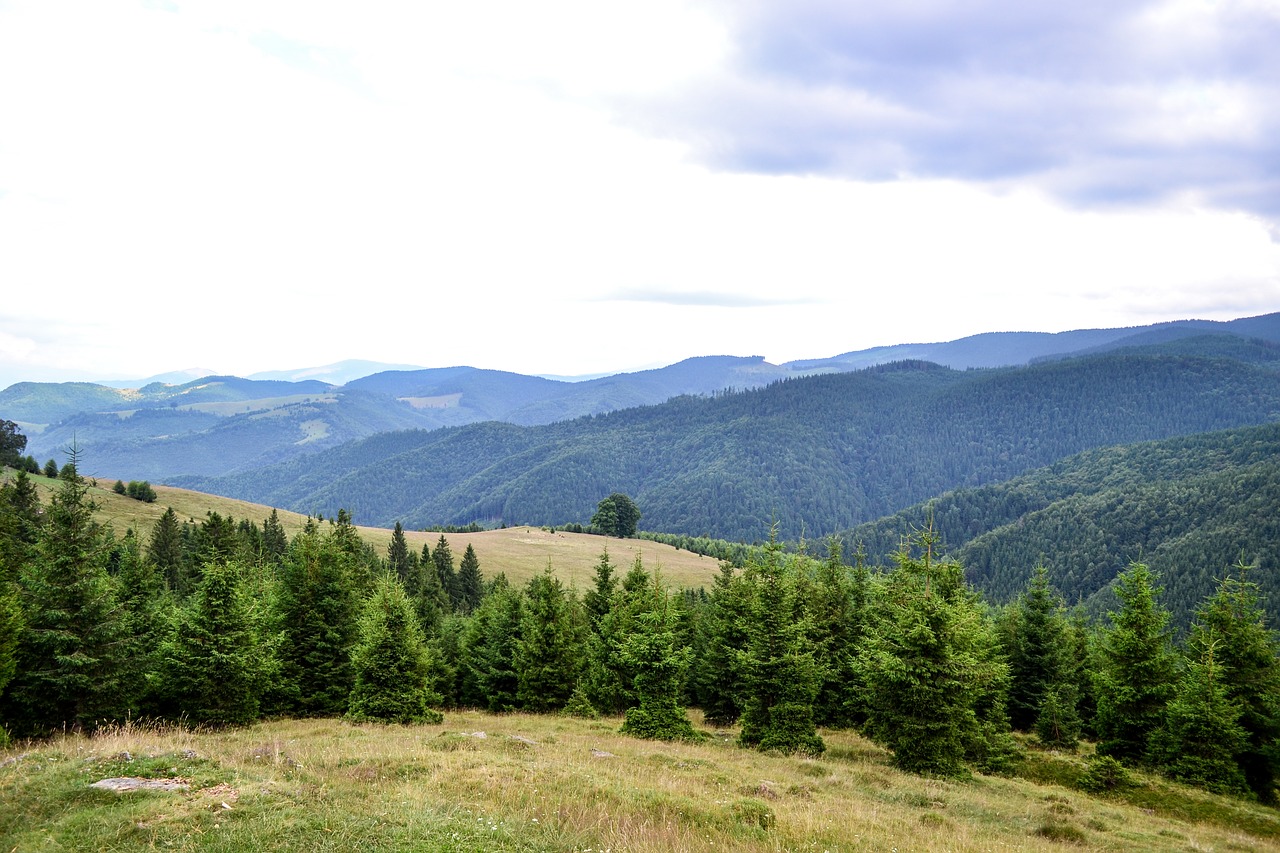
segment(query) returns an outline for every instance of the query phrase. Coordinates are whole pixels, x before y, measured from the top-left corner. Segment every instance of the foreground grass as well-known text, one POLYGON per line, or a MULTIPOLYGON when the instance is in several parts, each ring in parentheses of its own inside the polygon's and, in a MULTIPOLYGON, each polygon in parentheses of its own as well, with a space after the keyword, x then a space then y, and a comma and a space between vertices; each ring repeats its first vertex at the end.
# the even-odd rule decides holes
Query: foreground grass
MULTIPOLYGON (((139 849, 292 851, 385 850, 462 851, 777 851, 1063 849, 1064 844, 1106 850, 1280 850, 1280 822, 1275 811, 1167 786, 1149 790, 1147 805, 1091 797, 1067 787, 1009 778, 978 777, 966 782, 931 780, 896 772, 883 751, 852 733, 825 732, 829 753, 819 759, 765 755, 737 748, 726 731, 697 744, 661 744, 617 735, 620 721, 456 712, 434 727, 355 726, 336 720, 280 721, 216 733, 129 726, 90 738, 70 736, 0 752, 0 851, 139 849), (99 779, 118 776, 178 777, 191 783, 188 791, 112 793, 88 787, 99 779), (1165 808, 1191 799, 1207 804, 1193 820, 1165 808)), ((1046 755, 1034 764, 1040 774, 1069 776, 1077 760, 1046 755)))

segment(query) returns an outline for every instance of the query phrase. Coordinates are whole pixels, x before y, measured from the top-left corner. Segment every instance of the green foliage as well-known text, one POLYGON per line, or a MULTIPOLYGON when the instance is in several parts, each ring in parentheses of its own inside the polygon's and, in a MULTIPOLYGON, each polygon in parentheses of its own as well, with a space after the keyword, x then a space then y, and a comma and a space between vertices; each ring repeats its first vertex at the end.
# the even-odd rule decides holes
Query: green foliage
POLYGON ((252 604, 245 592, 244 568, 234 562, 206 563, 199 585, 184 608, 172 636, 161 646, 156 689, 169 717, 209 725, 243 725, 256 721, 272 667, 271 646, 260 637, 254 624, 252 604))
POLYGON ((468 614, 474 611, 479 605, 483 597, 484 581, 477 556, 472 545, 468 543, 460 563, 457 581, 459 592, 458 611, 464 614, 468 614))
POLYGON ((541 712, 558 710, 566 704, 576 685, 582 650, 571 609, 578 604, 568 596, 561 582, 548 566, 545 572, 530 579, 526 591, 524 612, 515 649, 515 667, 517 674, 517 702, 522 709, 541 712))
POLYGON ((1250 579, 1250 567, 1241 562, 1234 567, 1235 575, 1228 574, 1220 580, 1217 591, 1200 606, 1192 628, 1191 647, 1212 648, 1217 669, 1217 678, 1228 702, 1240 710, 1238 722, 1247 739, 1235 752, 1235 758, 1251 792, 1265 803, 1276 802, 1276 780, 1280 772, 1280 639, 1269 629, 1261 603, 1258 585, 1250 579))
POLYGON ((22 453, 27 444, 27 437, 21 433, 17 424, 11 420, 0 419, 0 466, 19 467, 22 459, 22 453))
POLYGON ((408 548, 402 525, 398 520, 394 526, 390 542, 388 546, 387 561, 388 567, 402 585, 408 584, 412 571, 412 565, 408 548))
POLYGON ((623 538, 634 537, 641 514, 640 510, 629 496, 616 492, 600 501, 590 523, 592 528, 603 535, 623 538))
POLYGON ((694 694, 707 722, 713 725, 732 725, 740 718, 745 691, 738 655, 747 643, 746 625, 750 596, 742 576, 728 563, 722 563, 698 624, 700 656, 694 665, 694 694))
POLYGON ((1152 761, 1171 777, 1219 793, 1241 794, 1247 791, 1246 781, 1235 756, 1244 749, 1248 736, 1240 724, 1241 706, 1230 699, 1223 678, 1225 674, 1216 661, 1217 638, 1209 632, 1198 637, 1199 655, 1188 662, 1175 694, 1166 708, 1164 725, 1153 734, 1151 752, 1152 761))
POLYGON ((346 710, 354 678, 351 665, 351 650, 355 640, 359 603, 351 556, 342 549, 331 533, 324 537, 316 531, 308 531, 295 536, 282 569, 277 604, 281 637, 279 652, 283 690, 290 713, 306 716, 339 715, 346 710))
POLYGON ((1096 671, 1098 753, 1126 760, 1142 760, 1147 753, 1150 737, 1163 722, 1165 706, 1173 695, 1175 659, 1168 624, 1170 614, 1156 603, 1159 591, 1146 564, 1134 562, 1117 579, 1115 591, 1122 605, 1121 610, 1110 614, 1111 626, 1102 634, 1096 671))
POLYGON ((124 489, 124 494, 133 499, 146 503, 154 503, 157 499, 157 495, 151 484, 146 480, 141 481, 131 480, 124 489))
POLYGON ((459 683, 459 703, 498 712, 515 711, 519 706, 517 695, 518 688, 517 651, 523 619, 524 603, 521 594, 510 587, 505 575, 498 574, 480 605, 467 622, 461 640, 459 683))
POLYGON ((632 629, 621 643, 620 656, 634 674, 633 686, 639 705, 627 709, 621 732, 641 738, 663 740, 697 740, 701 737, 693 728, 680 702, 685 676, 691 662, 692 652, 688 647, 679 645, 677 634, 677 616, 673 604, 655 571, 648 592, 648 606, 636 613, 632 629))
POLYGON ((430 690, 434 670, 438 664, 430 654, 412 608, 398 580, 389 575, 378 580, 362 614, 357 643, 351 655, 354 683, 349 700, 348 717, 354 720, 404 724, 439 723, 444 717, 428 705, 439 704, 441 697, 430 690))
POLYGON ((17 672, 4 697, 5 718, 12 721, 16 734, 45 734, 68 726, 89 729, 126 712, 132 698, 124 692, 125 627, 106 568, 110 535, 93 518, 94 505, 88 496, 88 485, 75 472, 75 451, 50 500, 32 559, 19 568, 24 627, 18 652, 17 672))
POLYGON ((452 552, 448 542, 442 533, 437 543, 435 549, 431 552, 431 556, 441 588, 447 597, 449 610, 457 610, 461 599, 461 592, 455 570, 452 552))
POLYGON ((966 587, 959 563, 933 560, 932 549, 936 542, 929 531, 921 536, 925 554, 917 558, 911 554, 909 543, 902 544, 893 573, 878 581, 872 601, 867 640, 860 661, 871 694, 867 732, 894 752, 894 765, 912 772, 960 777, 966 774, 966 759, 999 764, 1007 757, 1007 723, 1003 717, 1002 687, 1007 683, 1007 668, 998 655, 993 630, 982 614, 975 595, 966 587))
POLYGON ((1119 791, 1131 786, 1133 782, 1129 774, 1121 763, 1114 757, 1107 755, 1095 755, 1089 757, 1085 773, 1080 777, 1078 784, 1082 790, 1092 793, 1107 793, 1119 791))
POLYGON ((761 561, 748 564, 744 572, 748 601, 744 626, 747 644, 737 660, 742 672, 744 693, 739 742, 747 746, 786 753, 820 754, 826 748, 816 729, 813 704, 820 685, 820 673, 806 641, 808 623, 802 618, 793 575, 794 565, 788 564, 777 542, 772 539, 761 561))

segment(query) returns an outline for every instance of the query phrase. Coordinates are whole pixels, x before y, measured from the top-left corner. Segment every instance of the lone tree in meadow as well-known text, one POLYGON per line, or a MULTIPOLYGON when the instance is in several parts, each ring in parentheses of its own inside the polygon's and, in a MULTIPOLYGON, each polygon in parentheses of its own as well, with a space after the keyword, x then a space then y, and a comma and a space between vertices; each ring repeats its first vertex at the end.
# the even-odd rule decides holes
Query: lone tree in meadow
POLYGON ((602 535, 626 538, 635 536, 641 513, 638 507, 630 497, 621 493, 614 493, 599 502, 597 509, 590 522, 592 527, 602 535))

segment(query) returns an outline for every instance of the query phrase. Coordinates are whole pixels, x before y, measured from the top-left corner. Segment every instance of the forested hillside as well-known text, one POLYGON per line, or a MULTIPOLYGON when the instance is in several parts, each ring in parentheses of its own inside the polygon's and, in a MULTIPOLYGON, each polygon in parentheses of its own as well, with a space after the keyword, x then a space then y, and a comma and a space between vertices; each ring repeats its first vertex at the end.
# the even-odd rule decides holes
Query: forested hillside
MULTIPOLYGON (((1280 418, 1280 375, 1266 363, 1168 353, 1167 347, 1156 354, 1134 351, 999 370, 959 372, 920 362, 782 381, 763 389, 692 398, 533 428, 491 423, 446 430, 381 436, 272 468, 234 477, 185 481, 204 490, 328 516, 345 507, 362 523, 419 527, 431 524, 558 524, 587 521, 600 499, 617 490, 633 496, 643 509, 645 529, 750 541, 760 539, 775 520, 784 538, 818 537, 890 514, 948 490, 998 482, 1091 448, 1267 423, 1280 418)), ((1179 345, 1204 349, 1195 339, 1179 345)))
POLYGON ((853 528, 843 538, 862 544, 871 560, 879 562, 897 550, 903 533, 932 521, 947 552, 965 565, 968 579, 997 602, 1017 596, 1032 568, 1043 564, 1055 586, 1072 602, 1082 601, 1098 614, 1115 605, 1109 585, 1129 561, 1140 559, 1150 565, 1165 586, 1165 602, 1184 628, 1196 603, 1203 599, 1228 567, 1243 559, 1260 567, 1254 579, 1267 594, 1272 618, 1280 617, 1280 517, 1280 425, 1274 424, 1090 451, 1002 483, 952 491, 882 519, 853 528))

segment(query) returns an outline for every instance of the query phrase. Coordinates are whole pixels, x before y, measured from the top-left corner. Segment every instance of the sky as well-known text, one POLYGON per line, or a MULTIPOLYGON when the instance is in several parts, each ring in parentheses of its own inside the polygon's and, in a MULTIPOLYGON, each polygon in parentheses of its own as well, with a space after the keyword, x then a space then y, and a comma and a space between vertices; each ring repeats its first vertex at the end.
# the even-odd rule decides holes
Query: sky
POLYGON ((945 341, 983 332, 1119 327, 1190 318, 1226 320, 1280 309, 1280 0, 1176 0, 1172 2, 935 0, 471 0, 467 3, 298 0, 0 0, 0 388, 14 382, 145 377, 191 366, 236 375, 361 359, 436 367, 462 364, 532 374, 579 375, 642 369, 701 355, 761 355, 774 364, 899 343, 945 341))

